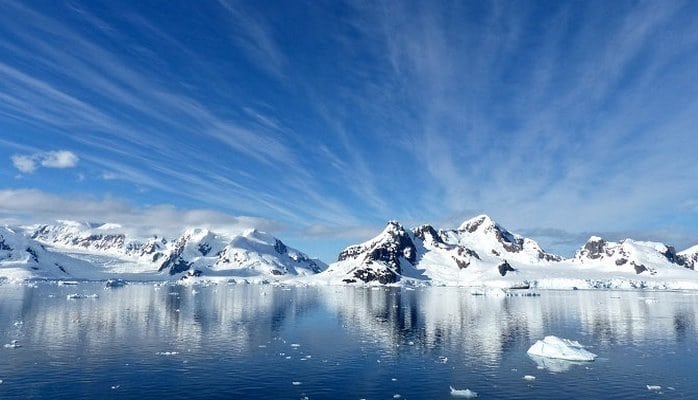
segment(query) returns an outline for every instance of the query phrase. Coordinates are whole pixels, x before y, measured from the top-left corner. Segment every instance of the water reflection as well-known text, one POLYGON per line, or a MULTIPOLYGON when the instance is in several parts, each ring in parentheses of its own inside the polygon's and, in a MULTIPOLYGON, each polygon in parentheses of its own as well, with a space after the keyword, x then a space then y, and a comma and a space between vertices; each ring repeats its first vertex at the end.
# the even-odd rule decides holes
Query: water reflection
POLYGON ((655 340, 679 342, 695 338, 698 297, 690 294, 651 292, 543 292, 540 297, 502 297, 472 296, 468 290, 456 288, 430 288, 411 290, 396 288, 369 289, 344 287, 300 288, 289 289, 267 286, 246 285, 234 286, 222 285, 206 287, 135 285, 105 291, 99 286, 60 287, 48 284, 37 288, 10 285, 0 286, 0 324, 7 339, 18 338, 41 345, 46 353, 68 346, 94 353, 118 343, 129 343, 134 337, 142 343, 167 343, 172 351, 189 351, 207 346, 213 339, 224 342, 232 349, 243 352, 259 345, 261 338, 277 337, 283 329, 297 324, 319 310, 338 321, 342 330, 354 340, 374 343, 388 355, 396 356, 406 347, 438 357, 444 354, 466 353, 488 365, 495 365, 512 349, 526 348, 536 340, 551 334, 570 338, 598 347, 597 353, 614 344, 635 344, 655 340), (95 299, 68 300, 66 295, 75 291, 100 295, 95 299))
POLYGON ((116 289, 103 290, 99 285, 84 284, 74 287, 63 287, 52 285, 41 285, 37 288, 11 285, 0 287, 0 326, 5 327, 17 325, 15 335, 21 333, 24 341, 41 343, 47 352, 67 345, 95 353, 118 342, 129 343, 135 338, 143 344, 155 342, 170 343, 174 350, 185 351, 201 346, 213 337, 223 338, 230 347, 242 351, 246 350, 261 337, 271 337, 280 329, 288 318, 298 318, 318 305, 317 297, 296 295, 280 289, 252 285, 230 286, 224 285, 194 288, 187 286, 157 286, 136 284, 116 289), (67 294, 75 292, 91 295, 96 293, 98 298, 66 299, 67 294))
MULTIPOLYGON (((489 364, 495 364, 501 361, 503 354, 514 348, 526 348, 538 339, 550 334, 577 339, 586 344, 602 348, 617 344, 637 344, 648 341, 682 341, 695 335, 698 298, 690 293, 646 292, 543 292, 540 297, 502 297, 472 296, 468 289, 448 288, 430 288, 413 291, 402 289, 378 289, 329 288, 323 293, 322 298, 329 309, 336 313, 348 328, 381 343, 386 350, 398 353, 400 346, 411 345, 439 352, 466 352, 489 364)), ((558 371, 567 369, 569 364, 553 365, 549 362, 541 366, 558 371)))

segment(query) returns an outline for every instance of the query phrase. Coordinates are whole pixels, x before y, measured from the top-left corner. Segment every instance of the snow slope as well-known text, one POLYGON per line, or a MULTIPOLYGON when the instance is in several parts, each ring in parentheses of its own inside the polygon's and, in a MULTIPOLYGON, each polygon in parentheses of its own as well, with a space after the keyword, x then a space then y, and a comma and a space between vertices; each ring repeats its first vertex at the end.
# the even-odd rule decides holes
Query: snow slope
POLYGON ((253 229, 231 237, 199 228, 189 229, 172 241, 161 237, 141 238, 129 236, 121 225, 86 223, 70 221, 59 221, 54 225, 38 225, 26 228, 29 235, 55 252, 72 256, 92 265, 92 270, 103 276, 133 280, 164 280, 201 277, 205 279, 232 277, 237 277, 250 281, 278 280, 291 276, 302 276, 316 273, 326 268, 325 264, 287 246, 280 240, 270 235, 253 229))
POLYGON ((67 279, 79 276, 88 279, 101 279, 105 277, 90 264, 63 254, 48 251, 43 245, 7 227, 0 227, 0 280, 19 281, 29 279, 67 279))
POLYGON ((314 260, 302 252, 287 246, 280 240, 268 234, 252 229, 235 236, 230 240, 204 229, 194 229, 184 233, 174 244, 172 250, 158 270, 165 271, 172 276, 186 271, 197 275, 201 274, 207 276, 235 276, 253 279, 277 278, 284 276, 303 276, 318 273, 327 266, 318 260, 314 260))

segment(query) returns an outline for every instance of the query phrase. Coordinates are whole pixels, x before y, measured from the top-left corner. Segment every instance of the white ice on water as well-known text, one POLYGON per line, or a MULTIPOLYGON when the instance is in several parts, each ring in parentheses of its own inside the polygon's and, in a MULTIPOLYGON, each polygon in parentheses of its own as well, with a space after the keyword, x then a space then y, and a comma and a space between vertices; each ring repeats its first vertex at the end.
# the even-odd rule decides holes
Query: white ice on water
POLYGON ((456 389, 451 386, 450 387, 450 393, 452 397, 469 398, 474 398, 478 397, 478 393, 471 390, 467 388, 465 389, 456 389))
POLYGON ((16 348, 20 348, 21 346, 18 342, 18 340, 12 340, 11 343, 7 344, 4 345, 5 348, 11 348, 15 349, 16 348))
POLYGON ((546 336, 543 340, 539 340, 530 347, 527 352, 529 355, 571 361, 593 361, 597 355, 586 350, 579 342, 554 336, 546 336))

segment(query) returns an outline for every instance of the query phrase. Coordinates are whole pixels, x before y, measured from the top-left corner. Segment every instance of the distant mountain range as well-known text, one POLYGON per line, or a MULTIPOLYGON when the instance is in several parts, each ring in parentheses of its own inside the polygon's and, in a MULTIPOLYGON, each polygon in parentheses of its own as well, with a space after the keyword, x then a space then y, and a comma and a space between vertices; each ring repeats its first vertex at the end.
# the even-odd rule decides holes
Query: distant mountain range
POLYGON ((339 254, 336 262, 328 265, 284 244, 280 239, 252 229, 231 237, 203 229, 189 229, 178 237, 170 239, 161 237, 133 238, 120 225, 62 221, 49 225, 38 225, 19 228, 0 228, 0 279, 97 279, 120 278, 131 280, 201 279, 314 284, 382 284, 484 286, 508 288, 540 287, 559 288, 698 288, 698 245, 680 252, 665 244, 627 239, 617 243, 593 236, 569 259, 545 251, 534 240, 511 233, 484 214, 463 222, 457 229, 438 230, 427 224, 407 230, 396 221, 390 221, 380 234, 366 242, 348 247, 339 254))

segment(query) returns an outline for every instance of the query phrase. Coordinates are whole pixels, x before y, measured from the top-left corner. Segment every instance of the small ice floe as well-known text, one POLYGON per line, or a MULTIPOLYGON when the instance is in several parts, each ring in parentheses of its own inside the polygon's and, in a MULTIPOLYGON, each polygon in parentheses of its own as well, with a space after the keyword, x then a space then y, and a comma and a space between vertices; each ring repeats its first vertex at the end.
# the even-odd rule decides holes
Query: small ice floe
POLYGON ((663 386, 657 385, 646 385, 647 390, 655 392, 657 392, 661 391, 662 387, 663 386))
POLYGON ((165 356, 172 356, 177 355, 180 353, 176 351, 166 351, 164 352, 157 352, 156 355, 165 356))
POLYGON ((98 298, 98 295, 96 294, 91 295, 87 295, 76 293, 72 293, 74 294, 69 294, 65 297, 68 299, 77 299, 94 298, 98 298))
POLYGON ((546 336, 543 340, 539 340, 530 347, 527 352, 530 355, 541 357, 565 360, 570 361, 594 361, 597 355, 586 350, 579 342, 554 336, 546 336))
POLYGON ((393 397, 393 399, 398 399, 402 397, 400 394, 394 394, 393 397))
POLYGON ((448 357, 444 356, 439 356, 438 361, 440 363, 444 364, 448 362, 448 357))
POLYGON ((396 382, 397 380, 397 378, 391 378, 391 381, 396 382))
POLYGON ((191 294, 194 295, 198 294, 200 292, 195 289, 192 289, 191 294))
POLYGON ((533 381, 537 378, 535 376, 531 375, 524 375, 523 378, 523 380, 528 381, 533 381))
POLYGON ((116 288, 124 287, 128 283, 122 279, 110 279, 106 281, 105 285, 105 289, 116 288))
POLYGON ((450 387, 450 394, 452 397, 467 398, 474 398, 478 397, 478 393, 467 388, 465 389, 456 389, 451 386, 450 387))
POLYGON ((66 281, 60 280, 62 281, 58 281, 58 286, 76 286, 80 283, 76 281, 66 281))
POLYGON ((119 389, 120 387, 120 385, 112 385, 111 388, 113 390, 119 389))
POLYGON ((13 324, 13 326, 18 327, 23 325, 23 321, 15 321, 13 324))
POLYGON ((292 381, 292 385, 297 386, 303 384, 299 381, 292 381))
POLYGON ((1 380, 0 378, 0 384, 4 383, 3 382, 2 378, 1 380))
POLYGON ((4 345, 5 348, 14 348, 12 349, 23 347, 19 344, 18 340, 13 340, 9 343, 4 345))
POLYGON ((292 343, 290 346, 293 348, 297 348, 301 346, 301 345, 296 343, 292 343))

